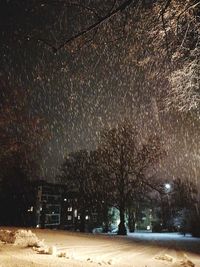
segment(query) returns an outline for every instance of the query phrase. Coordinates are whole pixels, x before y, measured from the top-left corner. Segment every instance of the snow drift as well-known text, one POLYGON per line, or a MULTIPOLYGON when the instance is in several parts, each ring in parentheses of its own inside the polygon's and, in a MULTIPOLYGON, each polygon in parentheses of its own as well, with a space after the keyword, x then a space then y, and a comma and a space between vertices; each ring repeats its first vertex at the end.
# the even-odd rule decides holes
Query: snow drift
POLYGON ((26 247, 40 247, 44 246, 43 241, 39 240, 37 236, 30 230, 0 230, 0 241, 3 242, 7 243, 11 243, 17 246, 26 247))

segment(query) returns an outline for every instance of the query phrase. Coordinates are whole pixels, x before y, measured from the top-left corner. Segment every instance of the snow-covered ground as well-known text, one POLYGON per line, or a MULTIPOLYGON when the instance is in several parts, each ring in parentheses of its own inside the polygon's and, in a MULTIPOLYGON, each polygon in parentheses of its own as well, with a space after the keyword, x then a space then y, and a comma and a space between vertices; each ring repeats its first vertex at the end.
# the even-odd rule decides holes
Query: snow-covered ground
POLYGON ((189 236, 184 237, 176 234, 163 234, 139 233, 131 234, 127 237, 88 234, 72 233, 63 231, 32 229, 32 232, 35 233, 40 240, 44 240, 44 244, 50 249, 52 253, 46 254, 39 253, 37 249, 20 247, 19 245, 0 243, 0 267, 65 267, 85 267, 104 266, 156 267, 166 266, 173 267, 185 267, 200 266, 200 239, 196 239, 189 236))

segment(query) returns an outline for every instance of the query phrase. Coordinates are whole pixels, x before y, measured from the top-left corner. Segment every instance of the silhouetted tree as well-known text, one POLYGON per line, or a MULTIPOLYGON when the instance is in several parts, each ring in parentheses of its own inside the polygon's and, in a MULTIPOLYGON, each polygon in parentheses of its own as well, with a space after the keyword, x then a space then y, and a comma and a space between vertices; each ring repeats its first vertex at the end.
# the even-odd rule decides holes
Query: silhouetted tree
POLYGON ((11 166, 1 178, 0 187, 0 211, 1 215, 0 219, 0 223, 4 225, 27 226, 31 223, 28 217, 28 209, 33 206, 34 200, 34 193, 32 189, 31 184, 23 170, 18 166, 11 166))
POLYGON ((175 218, 175 220, 178 220, 175 225, 179 224, 180 229, 183 233, 190 232, 195 236, 200 236, 199 226, 198 226, 200 221, 199 210, 198 191, 196 186, 193 181, 192 181, 188 179, 182 179, 178 178, 174 180, 173 187, 171 193, 170 199, 171 203, 171 212, 175 218))
POLYGON ((114 203, 120 212, 120 221, 118 234, 126 235, 125 218, 125 212, 128 207, 129 199, 133 199, 136 192, 140 192, 145 183, 145 171, 156 163, 161 155, 162 149, 161 141, 158 137, 154 136, 149 137, 146 141, 142 141, 139 137, 137 130, 129 121, 125 121, 122 123, 117 125, 116 127, 106 130, 102 135, 99 147, 102 163, 109 173, 109 178, 112 182, 113 186, 112 195, 116 203, 114 203))
POLYGON ((69 190, 73 190, 77 192, 78 204, 78 209, 80 213, 80 231, 83 232, 85 231, 85 218, 86 212, 91 213, 96 210, 97 210, 103 221, 107 224, 107 212, 106 214, 107 206, 108 192, 107 187, 105 183, 105 174, 103 170, 99 164, 99 157, 97 151, 89 152, 85 150, 81 150, 76 152, 70 153, 67 156, 62 167, 60 177, 61 181, 68 185, 69 190))

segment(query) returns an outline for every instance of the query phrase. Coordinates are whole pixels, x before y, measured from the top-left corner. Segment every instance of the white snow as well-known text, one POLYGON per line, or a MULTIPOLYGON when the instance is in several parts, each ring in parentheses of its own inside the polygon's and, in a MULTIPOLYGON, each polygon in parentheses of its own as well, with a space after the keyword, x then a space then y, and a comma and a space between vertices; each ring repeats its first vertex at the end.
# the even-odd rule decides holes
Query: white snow
POLYGON ((134 237, 134 239, 145 240, 151 240, 168 241, 181 241, 185 240, 186 242, 190 240, 192 242, 200 242, 200 240, 199 238, 195 238, 190 235, 191 234, 186 234, 185 236, 179 233, 161 233, 141 232, 138 232, 134 233, 128 233, 129 237, 134 237))
POLYGON ((39 247, 43 246, 43 242, 39 240, 35 234, 30 230, 18 230, 14 229, 10 230, 5 230, 1 229, 0 232, 0 241, 6 243, 12 243, 15 245, 23 247, 31 247, 36 246, 34 247, 39 247))
POLYGON ((165 255, 159 255, 155 257, 155 259, 169 261, 169 262, 173 262, 174 260, 175 259, 171 256, 167 254, 163 254, 165 255))
POLYGON ((131 234, 127 237, 121 237, 114 235, 101 235, 74 233, 63 231, 50 230, 32 229, 31 231, 35 234, 39 240, 43 240, 48 250, 46 254, 42 254, 39 249, 27 248, 23 248, 9 244, 0 244, 0 267, 59 267, 63 266, 72 267, 95 267, 100 266, 133 267, 159 267, 163 266, 176 267, 200 267, 200 239, 196 239, 188 236, 184 237, 180 235, 172 234, 145 234, 139 233, 131 234))
POLYGON ((43 241, 40 241, 34 233, 30 230, 19 230, 15 232, 14 236, 15 240, 14 241, 14 245, 20 246, 23 247, 40 247, 44 246, 43 241))

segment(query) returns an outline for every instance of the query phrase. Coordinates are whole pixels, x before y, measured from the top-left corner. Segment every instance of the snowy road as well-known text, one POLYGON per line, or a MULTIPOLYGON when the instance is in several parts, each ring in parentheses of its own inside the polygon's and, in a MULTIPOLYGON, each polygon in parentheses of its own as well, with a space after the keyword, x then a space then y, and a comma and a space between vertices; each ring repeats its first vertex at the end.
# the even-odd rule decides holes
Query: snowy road
POLYGON ((188 236, 184 237, 176 234, 144 234, 138 233, 129 235, 128 237, 108 236, 100 236, 89 234, 69 233, 65 231, 43 230, 33 230, 40 239, 44 239, 45 243, 49 246, 53 245, 57 247, 58 252, 66 252, 67 258, 59 258, 55 256, 38 254, 30 248, 26 249, 22 249, 11 245, 0 245, 0 267, 26 267, 30 266, 35 267, 51 267, 71 266, 76 267, 97 266, 152 267, 170 266, 171 267, 192 267, 194 262, 195 266, 200 267, 200 239, 192 238, 188 236))

